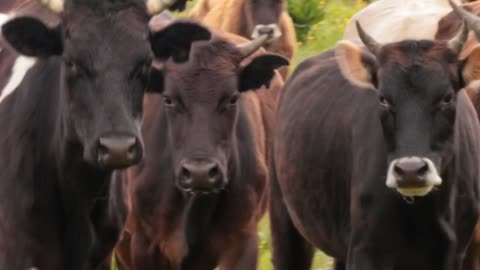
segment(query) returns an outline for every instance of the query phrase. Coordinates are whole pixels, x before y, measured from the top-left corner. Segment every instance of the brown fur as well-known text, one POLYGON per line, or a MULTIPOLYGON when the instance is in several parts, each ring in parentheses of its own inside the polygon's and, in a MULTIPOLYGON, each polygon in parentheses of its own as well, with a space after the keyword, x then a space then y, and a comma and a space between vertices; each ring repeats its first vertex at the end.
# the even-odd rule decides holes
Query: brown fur
MULTIPOLYGON (((163 147, 159 145, 159 138, 165 131, 161 125, 164 117, 162 96, 149 96, 144 99, 144 119, 143 134, 148 150, 144 163, 122 174, 123 179, 127 185, 122 185, 124 206, 128 209, 124 231, 114 253, 123 270, 143 269, 182 269, 186 255, 189 259, 188 265, 195 265, 195 269, 212 269, 218 264, 223 269, 244 269, 238 266, 245 257, 257 256, 249 252, 256 252, 257 224, 265 212, 267 200, 267 165, 273 119, 277 98, 283 85, 281 77, 277 74, 272 81, 270 88, 242 93, 242 114, 247 122, 242 122, 242 129, 246 128, 252 137, 254 145, 239 145, 245 152, 240 159, 255 159, 255 168, 243 167, 236 170, 254 170, 255 179, 234 179, 242 183, 229 186, 219 198, 219 203, 202 236, 203 242, 193 250, 189 248, 185 231, 188 208, 195 207, 190 200, 185 201, 173 183, 160 183, 163 172, 156 164, 163 163, 158 151, 163 147)), ((202 64, 202 68, 207 69, 215 68, 218 62, 203 54, 194 56, 197 62, 202 64)), ((221 46, 221 51, 216 50, 215 57, 228 57, 229 48, 221 42, 211 41, 216 46, 221 46)), ((221 34, 222 38, 236 44, 245 43, 246 39, 230 34, 221 34)), ((255 57, 266 52, 260 50, 240 64, 245 67, 255 57)), ((166 63, 163 68, 174 69, 171 64, 166 63)))
MULTIPOLYGON (((248 29, 244 5, 247 0, 200 0, 197 3, 189 14, 190 18, 200 21, 209 27, 220 31, 233 33, 250 39, 251 29, 248 29)), ((283 35, 277 40, 266 46, 265 47, 267 50, 281 55, 291 60, 296 50, 296 37, 292 19, 291 18, 285 9, 281 14, 278 23, 283 35)), ((285 68, 280 69, 281 76, 285 79, 288 74, 288 68, 285 68)))

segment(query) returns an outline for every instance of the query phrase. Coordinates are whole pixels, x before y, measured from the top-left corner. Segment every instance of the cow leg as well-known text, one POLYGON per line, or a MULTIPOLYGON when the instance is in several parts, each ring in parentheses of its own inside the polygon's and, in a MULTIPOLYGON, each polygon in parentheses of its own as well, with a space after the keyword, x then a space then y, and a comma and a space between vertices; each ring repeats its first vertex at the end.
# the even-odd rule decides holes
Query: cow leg
POLYGON ((293 269, 298 270, 306 270, 310 269, 315 249, 312 245, 305 240, 296 229, 287 211, 287 209, 282 197, 281 191, 275 174, 275 170, 273 168, 271 175, 272 177, 271 182, 270 211, 270 223, 272 235, 272 259, 275 270, 289 270, 293 269))
POLYGON ((235 243, 227 250, 225 254, 222 254, 220 262, 220 270, 253 270, 257 269, 258 249, 258 237, 256 233, 251 234, 253 235, 240 235, 233 240, 232 243, 235 243))

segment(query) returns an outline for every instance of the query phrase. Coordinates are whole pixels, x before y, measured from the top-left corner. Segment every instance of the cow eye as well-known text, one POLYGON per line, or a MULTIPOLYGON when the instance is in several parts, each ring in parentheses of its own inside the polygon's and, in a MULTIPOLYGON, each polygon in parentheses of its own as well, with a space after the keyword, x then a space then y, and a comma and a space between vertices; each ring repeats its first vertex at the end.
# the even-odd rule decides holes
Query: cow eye
POLYGON ((391 102, 388 100, 389 99, 383 96, 380 96, 379 98, 380 104, 386 108, 390 108, 391 106, 391 102))
POLYGON ((164 104, 167 106, 172 107, 174 104, 173 99, 169 97, 164 97, 164 104))
POLYGON ((237 95, 235 95, 230 98, 229 103, 231 105, 236 105, 239 99, 239 96, 237 95))
POLYGON ((450 94, 447 94, 443 97, 441 102, 444 104, 448 104, 452 102, 453 98, 453 94, 449 93, 450 94))

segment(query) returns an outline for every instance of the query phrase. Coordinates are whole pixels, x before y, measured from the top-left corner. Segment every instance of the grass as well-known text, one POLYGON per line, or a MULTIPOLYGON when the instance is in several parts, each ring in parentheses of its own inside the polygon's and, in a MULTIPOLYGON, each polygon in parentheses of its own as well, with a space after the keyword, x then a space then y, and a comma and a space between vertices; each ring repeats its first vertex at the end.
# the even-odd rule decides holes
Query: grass
MULTIPOLYGON (((342 38, 344 29, 350 18, 355 13, 365 5, 362 1, 342 0, 330 0, 327 4, 325 0, 318 0, 319 5, 326 5, 326 16, 322 21, 312 26, 312 29, 307 38, 306 42, 298 44, 298 50, 291 65, 292 70, 302 61, 310 57, 318 54, 325 50, 334 46, 336 42, 342 38)), ((259 236, 260 242, 259 247, 260 251, 259 258, 259 265, 258 269, 263 270, 269 270, 273 269, 271 262, 271 255, 270 251, 271 245, 271 240, 268 219, 266 216, 259 225, 259 236)), ((333 261, 321 252, 316 252, 312 268, 314 270, 321 270, 330 269, 333 261)), ((185 12, 179 15, 184 16, 185 12)), ((193 3, 188 4, 191 7, 193 3)))

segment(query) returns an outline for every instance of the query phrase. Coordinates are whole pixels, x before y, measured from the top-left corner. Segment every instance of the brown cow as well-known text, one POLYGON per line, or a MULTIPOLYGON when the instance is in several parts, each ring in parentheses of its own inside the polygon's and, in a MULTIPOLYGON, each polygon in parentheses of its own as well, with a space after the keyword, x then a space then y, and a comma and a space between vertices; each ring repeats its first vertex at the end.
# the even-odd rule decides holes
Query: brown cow
MULTIPOLYGON (((292 20, 286 10, 286 4, 284 0, 265 0, 261 1, 247 0, 199 0, 192 10, 189 15, 192 18, 200 21, 209 27, 219 30, 236 34, 248 38, 256 38, 262 33, 274 32, 274 34, 281 37, 265 46, 267 50, 284 56, 291 60, 296 50, 296 38, 295 31, 292 20)), ((279 71, 285 79, 289 71, 286 67, 279 71)))
POLYGON ((284 57, 259 52, 248 56, 262 45, 255 39, 253 47, 233 45, 246 42, 244 38, 229 36, 212 36, 207 29, 191 31, 191 25, 185 22, 175 22, 153 35, 155 40, 164 46, 153 46, 156 56, 163 59, 155 81, 155 91, 161 92, 163 97, 151 96, 145 99, 145 113, 143 133, 147 151, 145 161, 121 175, 112 190, 116 199, 112 202, 121 223, 126 219, 124 233, 115 253, 122 269, 214 269, 217 265, 224 269, 256 269, 257 257, 257 225, 266 209, 267 156, 276 98, 283 84, 281 77, 273 70, 288 63, 284 57), (203 37, 206 41, 191 43, 194 36, 203 37), (182 33, 194 33, 193 37, 182 33), (263 85, 270 86, 268 91, 263 85))

